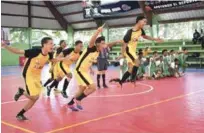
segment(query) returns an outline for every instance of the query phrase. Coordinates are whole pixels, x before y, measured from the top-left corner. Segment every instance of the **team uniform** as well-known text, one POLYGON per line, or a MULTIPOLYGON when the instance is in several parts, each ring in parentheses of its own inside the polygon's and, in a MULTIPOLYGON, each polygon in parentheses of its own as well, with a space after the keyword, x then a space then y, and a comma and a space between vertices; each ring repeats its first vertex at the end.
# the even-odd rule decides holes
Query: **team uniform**
MULTIPOLYGON (((57 79, 59 77, 63 78, 64 77, 69 73, 71 73, 70 66, 76 61, 74 60, 66 59, 63 61, 61 61, 57 63, 54 67, 54 79, 57 79)), ((68 56, 72 56, 73 57, 74 55, 74 58, 78 59, 80 55, 80 53, 74 51, 74 48, 69 48, 62 51, 64 57, 66 57, 68 54, 68 56)))
POLYGON ((143 36, 144 34, 145 36, 145 33, 143 29, 137 30, 138 31, 133 31, 131 28, 126 34, 124 38, 124 42, 127 43, 128 43, 124 54, 127 60, 127 62, 133 64, 131 65, 135 65, 135 60, 138 58, 136 54, 136 50, 139 37, 143 36))
POLYGON ((110 49, 108 46, 107 48, 103 48, 103 49, 99 54, 98 58, 97 59, 97 65, 98 71, 102 71, 107 70, 109 64, 108 61, 108 54, 110 50, 110 49))
POLYGON ((76 80, 77 80, 78 85, 85 86, 89 86, 87 85, 93 84, 93 81, 89 73, 89 70, 93 63, 96 62, 98 55, 99 57, 99 52, 97 50, 96 46, 91 47, 93 48, 89 48, 89 47, 84 50, 78 60, 76 64, 76 67, 74 72, 76 80))
MULTIPOLYGON (((57 48, 56 52, 54 53, 54 58, 56 58, 63 51, 63 48, 62 47, 57 48)), ((53 79, 56 77, 54 75, 57 75, 57 71, 55 71, 54 70, 51 72, 51 77, 53 79)), ((50 64, 50 67, 54 67, 53 65, 57 65, 52 63, 50 64)), ((54 68, 53 69, 54 69, 54 68)))
POLYGON ((26 88, 27 93, 31 96, 39 95, 40 94, 42 89, 41 78, 41 73, 42 69, 47 62, 52 59, 53 59, 53 55, 54 54, 50 53, 47 55, 43 55, 41 49, 27 49, 29 50, 25 50, 25 52, 24 56, 27 58, 23 72, 23 76, 25 80, 26 88))

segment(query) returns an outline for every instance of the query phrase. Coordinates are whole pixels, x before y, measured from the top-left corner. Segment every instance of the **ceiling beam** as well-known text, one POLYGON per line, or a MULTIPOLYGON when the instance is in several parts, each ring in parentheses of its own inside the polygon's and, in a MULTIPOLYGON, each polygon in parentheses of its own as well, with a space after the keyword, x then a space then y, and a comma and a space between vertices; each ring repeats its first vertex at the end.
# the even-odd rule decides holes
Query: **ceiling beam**
POLYGON ((195 17, 193 18, 187 18, 181 19, 167 20, 161 20, 157 22, 164 24, 165 23, 170 23, 183 22, 191 21, 198 20, 204 20, 204 17, 195 17))
POLYGON ((145 2, 146 1, 138 1, 139 4, 143 12, 147 19, 149 25, 152 26, 152 11, 149 11, 145 10, 145 5, 146 7, 145 2))
POLYGON ((80 20, 82 21, 78 21, 70 22, 70 24, 74 24, 83 23, 92 22, 96 22, 93 20, 80 20))
MULTIPOLYGON (((6 16, 11 16, 24 17, 29 17, 29 15, 13 14, 3 13, 0 14, 6 16)), ((56 19, 54 18, 49 17, 35 16, 31 16, 31 18, 47 19, 54 20, 56 19)))
POLYGON ((62 15, 55 7, 50 1, 44 1, 45 4, 53 15, 58 22, 65 31, 67 31, 68 22, 67 21, 62 15))
POLYGON ((135 25, 135 23, 131 23, 129 24, 123 24, 113 25, 109 25, 109 28, 113 28, 124 27, 130 27, 134 25, 135 25))
POLYGON ((9 1, 1 1, 1 3, 14 4, 23 5, 27 5, 27 3, 14 2, 12 1, 13 2, 9 1))
POLYGON ((32 23, 31 14, 31 1, 29 1, 27 2, 28 6, 28 27, 32 27, 32 23))
POLYGON ((199 10, 204 9, 204 4, 201 4, 196 6, 186 7, 174 8, 168 9, 158 10, 152 11, 156 14, 171 13, 177 12, 181 12, 193 10, 199 10))
POLYGON ((55 5, 55 7, 65 6, 68 5, 75 4, 82 3, 82 1, 70 1, 72 2, 68 2, 55 5))
POLYGON ((77 12, 73 12, 61 14, 64 16, 72 15, 79 14, 83 13, 83 11, 75 11, 77 12))

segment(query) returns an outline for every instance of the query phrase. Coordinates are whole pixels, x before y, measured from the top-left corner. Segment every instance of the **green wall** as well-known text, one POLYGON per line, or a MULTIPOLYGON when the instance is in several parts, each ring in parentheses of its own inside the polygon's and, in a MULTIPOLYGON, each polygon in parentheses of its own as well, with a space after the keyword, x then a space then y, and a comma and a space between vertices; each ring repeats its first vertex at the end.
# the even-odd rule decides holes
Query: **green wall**
MULTIPOLYGON (((2 48, 1 51, 1 60, 2 58, 1 63, 1 65, 4 66, 14 66, 19 65, 19 55, 14 54, 10 52, 9 52, 6 50, 2 48)), ((28 49, 29 47, 29 45, 27 44, 20 44, 14 43, 16 44, 12 44, 12 47, 15 47, 21 49, 28 49)))

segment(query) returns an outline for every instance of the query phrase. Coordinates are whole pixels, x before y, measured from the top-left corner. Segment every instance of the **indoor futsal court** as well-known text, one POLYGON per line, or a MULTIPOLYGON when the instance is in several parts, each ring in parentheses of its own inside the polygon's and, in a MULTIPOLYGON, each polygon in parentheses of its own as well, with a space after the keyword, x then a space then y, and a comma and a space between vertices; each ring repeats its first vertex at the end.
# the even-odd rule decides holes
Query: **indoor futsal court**
POLYGON ((115 0, 109 1, 105 0, 97 1, 87 0, 79 1, 75 0, 59 1, 13 1, 3 0, 1 4, 1 133, 8 133, 204 133, 204 31, 204 1, 125 1, 115 0))

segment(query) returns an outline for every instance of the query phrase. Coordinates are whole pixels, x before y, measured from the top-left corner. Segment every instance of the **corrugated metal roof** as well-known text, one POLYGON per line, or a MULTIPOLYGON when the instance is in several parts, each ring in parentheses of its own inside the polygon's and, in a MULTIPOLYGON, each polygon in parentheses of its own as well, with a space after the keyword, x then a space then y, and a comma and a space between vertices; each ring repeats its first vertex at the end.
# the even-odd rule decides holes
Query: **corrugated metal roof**
POLYGON ((82 11, 83 9, 80 3, 75 3, 77 4, 72 4, 63 6, 57 7, 58 11, 60 11, 63 15, 63 13, 67 13, 79 11, 82 11))
POLYGON ((164 20, 171 20, 180 19, 189 18, 204 17, 204 9, 200 9, 202 10, 194 10, 179 12, 168 13, 160 14, 158 15, 158 19, 159 21, 164 20))
POLYGON ((43 1, 32 1, 31 3, 33 4, 40 5, 45 5, 43 1))
POLYGON ((95 22, 88 22, 86 23, 72 24, 73 28, 75 29, 79 29, 90 28, 97 27, 97 26, 95 22))

